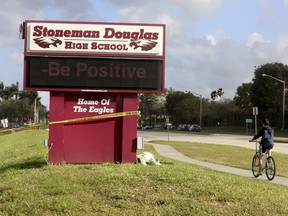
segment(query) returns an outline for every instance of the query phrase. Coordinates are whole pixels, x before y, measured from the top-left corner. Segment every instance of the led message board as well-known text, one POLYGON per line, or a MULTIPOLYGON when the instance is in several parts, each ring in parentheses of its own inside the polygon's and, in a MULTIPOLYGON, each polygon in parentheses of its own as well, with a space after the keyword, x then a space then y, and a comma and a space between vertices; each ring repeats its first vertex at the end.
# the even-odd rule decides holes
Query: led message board
POLYGON ((131 90, 148 91, 161 91, 162 87, 162 62, 158 60, 109 59, 89 58, 91 59, 71 57, 46 57, 26 56, 26 87, 30 88, 45 89, 55 89, 86 90, 90 89, 107 90, 116 90, 127 91, 131 90))

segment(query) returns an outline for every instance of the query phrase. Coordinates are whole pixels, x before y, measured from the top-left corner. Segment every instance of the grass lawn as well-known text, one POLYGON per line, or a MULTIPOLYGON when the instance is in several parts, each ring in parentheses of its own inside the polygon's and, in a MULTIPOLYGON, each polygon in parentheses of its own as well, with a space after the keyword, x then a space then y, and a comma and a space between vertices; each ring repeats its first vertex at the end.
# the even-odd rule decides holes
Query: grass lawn
MULTIPOLYGON (((160 161, 162 166, 144 166, 137 164, 93 164, 52 166, 46 163, 47 149, 42 143, 47 136, 47 130, 31 130, 0 136, 0 215, 132 215, 222 215, 259 215, 259 210, 264 212, 268 210, 273 215, 288 215, 288 208, 286 201, 288 197, 288 190, 286 186, 276 185, 266 182, 214 171, 207 168, 163 158, 156 154, 152 146, 147 145, 145 151, 151 151, 160 161)), ((252 156, 248 156, 250 162, 252 156)))

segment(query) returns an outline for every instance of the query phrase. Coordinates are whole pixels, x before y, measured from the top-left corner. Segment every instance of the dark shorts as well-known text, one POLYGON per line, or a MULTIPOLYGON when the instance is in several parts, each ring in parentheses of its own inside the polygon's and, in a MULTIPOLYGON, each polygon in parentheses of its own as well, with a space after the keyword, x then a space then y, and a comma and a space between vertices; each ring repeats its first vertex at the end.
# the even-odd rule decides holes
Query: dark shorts
POLYGON ((271 150, 273 147, 273 145, 262 145, 262 153, 264 154, 267 150, 271 150))

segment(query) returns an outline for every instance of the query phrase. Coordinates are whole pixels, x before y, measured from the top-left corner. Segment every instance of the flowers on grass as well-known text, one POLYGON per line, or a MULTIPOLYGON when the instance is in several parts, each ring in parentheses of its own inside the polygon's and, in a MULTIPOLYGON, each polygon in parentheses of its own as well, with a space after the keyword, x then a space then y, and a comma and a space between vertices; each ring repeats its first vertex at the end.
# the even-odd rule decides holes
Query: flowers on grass
POLYGON ((143 165, 161 165, 159 161, 155 160, 154 155, 152 153, 148 152, 144 152, 141 154, 137 155, 137 162, 142 164, 143 165))

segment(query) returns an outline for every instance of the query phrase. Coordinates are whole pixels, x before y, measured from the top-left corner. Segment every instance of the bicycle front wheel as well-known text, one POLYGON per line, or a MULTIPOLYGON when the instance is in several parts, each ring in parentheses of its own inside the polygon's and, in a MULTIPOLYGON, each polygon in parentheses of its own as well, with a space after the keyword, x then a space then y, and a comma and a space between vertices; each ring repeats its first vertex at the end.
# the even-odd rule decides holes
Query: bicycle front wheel
POLYGON ((257 152, 253 157, 252 162, 252 170, 253 176, 257 178, 259 175, 258 176, 259 168, 259 160, 257 152))
POLYGON ((266 175, 269 181, 273 180, 276 174, 276 166, 274 158, 272 156, 268 156, 270 157, 267 157, 266 164, 265 163, 266 175))

